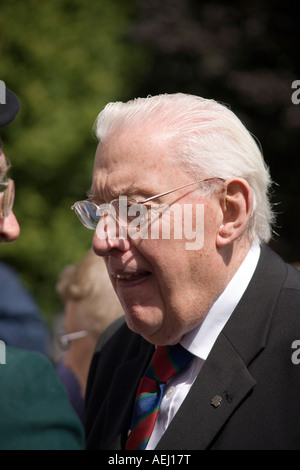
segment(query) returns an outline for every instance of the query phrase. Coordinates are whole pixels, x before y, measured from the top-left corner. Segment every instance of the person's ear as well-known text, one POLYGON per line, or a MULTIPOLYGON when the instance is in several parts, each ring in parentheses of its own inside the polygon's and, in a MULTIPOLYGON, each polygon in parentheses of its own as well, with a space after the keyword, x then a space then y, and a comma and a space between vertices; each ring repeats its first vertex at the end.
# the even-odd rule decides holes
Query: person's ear
POLYGON ((247 181, 241 178, 232 178, 224 182, 224 190, 221 196, 221 206, 223 217, 222 223, 218 229, 216 243, 219 248, 230 244, 241 236, 245 231, 253 210, 253 193, 251 188, 247 181))

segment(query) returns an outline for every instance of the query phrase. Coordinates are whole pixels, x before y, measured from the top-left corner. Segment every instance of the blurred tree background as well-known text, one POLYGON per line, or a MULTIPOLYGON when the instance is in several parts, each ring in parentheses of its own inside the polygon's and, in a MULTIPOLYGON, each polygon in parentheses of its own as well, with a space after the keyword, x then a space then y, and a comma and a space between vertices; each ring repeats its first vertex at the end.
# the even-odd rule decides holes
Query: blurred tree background
POLYGON ((80 0, 0 0, 0 76, 7 86, 17 93, 21 102, 21 113, 11 126, 1 132, 5 153, 12 160, 13 168, 9 171, 16 183, 15 211, 21 227, 21 237, 11 245, 2 245, 1 258, 14 266, 34 295, 49 320, 60 306, 54 290, 59 272, 68 263, 76 262, 90 248, 93 233, 81 226, 70 206, 77 200, 84 199, 91 184, 93 160, 97 142, 92 133, 93 122, 101 108, 109 101, 119 99, 129 99, 138 85, 139 74, 146 57, 139 47, 125 38, 130 26, 135 21, 136 7, 134 1, 106 0, 84 2, 80 0))
POLYGON ((91 131, 97 114, 108 101, 126 100, 136 96, 179 91, 216 99, 229 105, 261 143, 265 157, 275 181, 273 199, 278 216, 272 247, 288 261, 300 261, 300 233, 299 150, 300 106, 292 103, 292 82, 300 78, 298 45, 300 8, 297 1, 255 0, 249 3, 238 1, 160 0, 92 0, 85 2, 78 0, 0 0, 0 78, 21 97, 22 109, 16 121, 1 132, 7 156, 11 158, 13 165, 10 175, 15 179, 17 188, 15 209, 22 231, 20 238, 11 245, 1 245, 1 259, 15 267, 34 295, 49 321, 60 306, 55 293, 55 283, 62 267, 79 259, 91 245, 92 233, 80 225, 70 207, 74 201, 84 198, 90 184, 96 141, 91 131))

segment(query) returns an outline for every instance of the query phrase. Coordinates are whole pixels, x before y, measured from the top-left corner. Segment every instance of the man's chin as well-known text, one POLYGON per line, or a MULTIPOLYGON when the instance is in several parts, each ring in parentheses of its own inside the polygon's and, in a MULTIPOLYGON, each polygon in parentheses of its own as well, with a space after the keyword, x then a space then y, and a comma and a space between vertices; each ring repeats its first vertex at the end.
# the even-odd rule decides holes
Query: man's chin
POLYGON ((129 329, 135 333, 140 335, 147 341, 153 344, 157 344, 157 339, 160 336, 161 324, 150 324, 149 321, 150 316, 149 313, 144 316, 138 315, 134 312, 130 312, 125 312, 125 316, 127 325, 129 329))

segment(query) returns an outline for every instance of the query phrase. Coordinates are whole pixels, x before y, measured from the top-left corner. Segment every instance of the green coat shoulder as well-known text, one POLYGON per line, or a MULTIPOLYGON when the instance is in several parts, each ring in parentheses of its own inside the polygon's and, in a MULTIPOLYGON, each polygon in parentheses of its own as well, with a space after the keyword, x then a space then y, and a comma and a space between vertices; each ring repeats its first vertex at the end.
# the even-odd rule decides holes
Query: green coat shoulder
POLYGON ((0 449, 15 450, 84 450, 84 433, 83 428, 75 412, 68 401, 67 394, 51 362, 45 357, 38 353, 25 351, 7 347, 6 351, 5 363, 0 364, 0 388, 1 392, 0 409, 0 449))

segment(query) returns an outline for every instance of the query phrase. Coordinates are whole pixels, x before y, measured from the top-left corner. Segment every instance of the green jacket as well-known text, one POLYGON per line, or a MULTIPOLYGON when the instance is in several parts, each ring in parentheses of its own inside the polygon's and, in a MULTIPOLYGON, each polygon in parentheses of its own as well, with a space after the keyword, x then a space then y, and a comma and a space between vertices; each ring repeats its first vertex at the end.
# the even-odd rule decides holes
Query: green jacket
POLYGON ((66 392, 61 383, 51 362, 45 357, 38 353, 25 351, 7 347, 5 363, 0 364, 0 450, 84 450, 84 432, 79 420, 68 400, 66 392))

